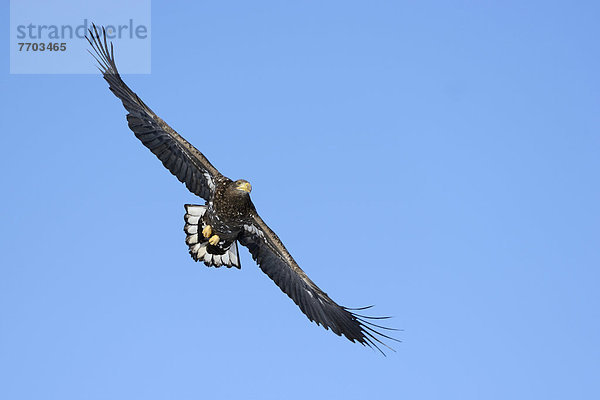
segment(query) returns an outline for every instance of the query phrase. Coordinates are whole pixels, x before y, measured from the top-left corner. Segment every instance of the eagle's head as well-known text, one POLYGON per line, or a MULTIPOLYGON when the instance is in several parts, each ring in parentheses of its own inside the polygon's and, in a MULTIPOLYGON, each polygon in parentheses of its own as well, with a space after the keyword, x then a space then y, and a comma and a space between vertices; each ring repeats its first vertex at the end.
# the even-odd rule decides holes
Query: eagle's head
POLYGON ((246 193, 250 193, 252 189, 251 184, 247 181, 243 179, 238 180, 234 182, 234 187, 235 189, 246 193))

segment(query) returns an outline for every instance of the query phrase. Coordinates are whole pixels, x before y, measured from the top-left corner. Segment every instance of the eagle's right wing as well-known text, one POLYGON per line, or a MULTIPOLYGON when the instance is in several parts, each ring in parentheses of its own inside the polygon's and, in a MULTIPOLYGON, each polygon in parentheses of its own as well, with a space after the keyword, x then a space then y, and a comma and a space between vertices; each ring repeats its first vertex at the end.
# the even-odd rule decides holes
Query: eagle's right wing
POLYGON ((337 335, 343 335, 352 342, 356 342, 375 348, 383 353, 379 345, 392 349, 380 339, 398 340, 382 333, 380 329, 395 330, 372 323, 366 319, 384 319, 388 317, 374 317, 358 314, 354 311, 369 308, 352 309, 338 305, 308 277, 292 257, 276 234, 271 230, 255 211, 252 214, 252 221, 244 226, 244 230, 238 238, 239 242, 248 248, 254 259, 261 269, 265 273, 276 283, 279 288, 291 298, 308 318, 327 329, 331 329, 337 335))
POLYGON ((86 37, 98 57, 94 56, 99 64, 99 68, 108 84, 110 89, 122 102, 129 114, 127 115, 128 125, 138 139, 157 156, 166 168, 182 182, 193 193, 208 200, 215 188, 215 179, 221 175, 204 155, 182 137, 151 110, 122 80, 117 69, 114 57, 112 43, 109 49, 104 28, 102 40, 95 24, 89 31, 90 37, 86 37))

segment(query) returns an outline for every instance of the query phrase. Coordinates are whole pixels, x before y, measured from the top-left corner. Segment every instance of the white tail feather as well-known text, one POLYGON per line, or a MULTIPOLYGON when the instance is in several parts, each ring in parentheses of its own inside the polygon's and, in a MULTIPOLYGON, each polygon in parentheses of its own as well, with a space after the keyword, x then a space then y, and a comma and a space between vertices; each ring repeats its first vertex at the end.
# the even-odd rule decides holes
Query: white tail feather
POLYGON ((228 268, 235 267, 239 269, 240 265, 237 243, 235 240, 223 255, 209 253, 208 248, 208 240, 199 233, 204 227, 201 219, 206 211, 206 206, 187 204, 185 206, 186 213, 184 218, 186 223, 184 229, 186 235, 186 244, 188 245, 190 254, 195 261, 202 261, 205 265, 219 267, 224 265, 228 268))

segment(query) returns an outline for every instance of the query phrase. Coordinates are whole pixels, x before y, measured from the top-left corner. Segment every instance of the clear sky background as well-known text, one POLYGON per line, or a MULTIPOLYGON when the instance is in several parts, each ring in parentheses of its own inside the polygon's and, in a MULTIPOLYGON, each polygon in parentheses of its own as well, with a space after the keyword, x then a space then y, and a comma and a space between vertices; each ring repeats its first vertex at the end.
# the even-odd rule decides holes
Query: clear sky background
MULTIPOLYGON (((191 260, 184 242, 182 204, 198 202, 128 130, 123 108, 98 75, 8 75, 8 30, 0 31, 2 133, 0 255, 0 399, 369 399, 600 399, 600 211, 600 102, 599 3, 555 1, 455 2, 247 1, 166 3, 152 2, 152 74, 125 76, 126 82, 166 121, 203 152, 227 176, 251 181, 253 202, 311 278, 337 301, 352 308, 375 303, 374 314, 391 315, 400 343, 387 358, 310 323, 293 303, 253 263, 245 248, 242 252, 242 270, 210 269, 191 260)), ((4 3, 1 19, 8 22, 8 5, 4 3)))

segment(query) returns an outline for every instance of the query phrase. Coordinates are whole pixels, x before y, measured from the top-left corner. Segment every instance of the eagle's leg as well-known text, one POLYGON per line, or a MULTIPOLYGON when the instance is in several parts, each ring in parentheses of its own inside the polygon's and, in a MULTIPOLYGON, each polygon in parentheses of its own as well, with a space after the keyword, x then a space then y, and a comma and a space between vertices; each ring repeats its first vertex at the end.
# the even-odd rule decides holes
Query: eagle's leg
POLYGON ((212 235, 214 236, 210 237, 209 242, 213 246, 218 244, 220 240, 220 237, 217 235, 212 235))
POLYGON ((213 235, 212 227, 209 225, 207 225, 203 228, 202 233, 205 238, 209 238, 209 243, 214 246, 218 244, 220 240, 220 238, 217 234, 213 235))

